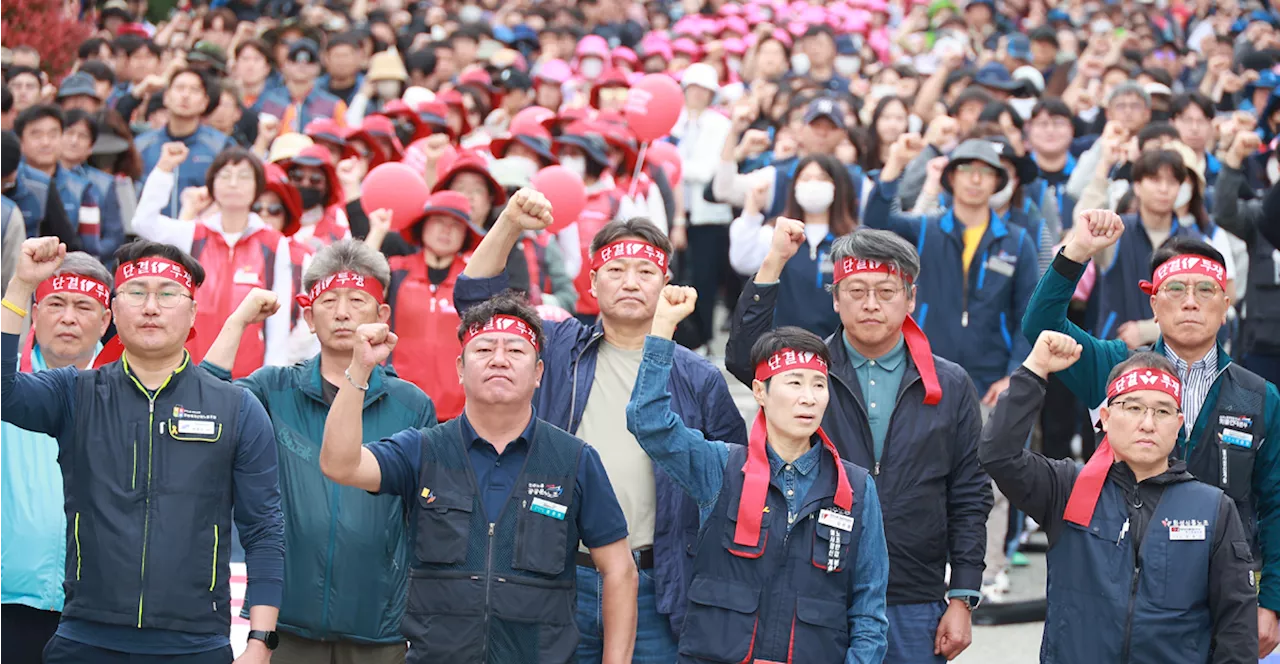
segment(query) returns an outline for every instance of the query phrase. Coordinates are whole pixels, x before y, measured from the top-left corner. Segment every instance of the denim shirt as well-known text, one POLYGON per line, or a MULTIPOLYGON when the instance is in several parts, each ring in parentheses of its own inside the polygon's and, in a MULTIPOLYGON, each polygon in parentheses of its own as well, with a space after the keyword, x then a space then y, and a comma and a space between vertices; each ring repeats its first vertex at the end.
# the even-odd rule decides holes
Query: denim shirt
MULTIPOLYGON (((812 445, 809 450, 790 463, 785 462, 773 449, 771 445, 767 447, 767 455, 770 465, 773 483, 785 488, 784 493, 788 509, 788 532, 793 525, 799 510, 803 506, 808 492, 815 482, 820 472, 819 462, 822 449, 820 445, 812 445)), ((706 517, 704 515, 701 520, 705 522, 706 517)))
MULTIPOLYGON (((688 428, 671 409, 671 396, 667 389, 675 348, 671 340, 651 336, 646 338, 644 353, 631 399, 626 409, 628 428, 648 455, 699 504, 701 524, 709 518, 723 487, 729 448, 727 442, 706 440, 701 431, 688 428)), ((849 577, 851 603, 846 610, 851 642, 843 663, 880 662, 887 648, 886 592, 889 566, 880 505, 872 478, 868 476, 862 508, 863 533, 859 543, 857 570, 849 577)), ((771 469, 775 478, 782 474, 782 485, 795 490, 795 496, 787 495, 788 511, 793 515, 816 478, 820 449, 817 445, 791 465, 790 471, 770 449, 771 469)))

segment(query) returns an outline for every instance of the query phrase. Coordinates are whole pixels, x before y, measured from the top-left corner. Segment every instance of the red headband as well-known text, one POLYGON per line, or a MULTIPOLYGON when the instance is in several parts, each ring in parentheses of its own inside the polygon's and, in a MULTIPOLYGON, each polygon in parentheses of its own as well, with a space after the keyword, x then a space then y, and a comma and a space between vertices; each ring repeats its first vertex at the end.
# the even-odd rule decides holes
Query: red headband
MULTIPOLYGON (((763 411, 758 411, 749 439, 747 459, 743 467, 744 481, 738 509, 734 543, 746 547, 758 546, 771 472, 766 448, 767 430, 766 421, 763 411)), ((853 494, 842 462, 834 445, 820 427, 816 432, 822 444, 834 459, 837 473, 837 483, 834 504, 849 513, 852 509, 853 494)), ((744 557, 753 557, 741 553, 737 553, 730 549, 731 553, 744 557)))
POLYGON ((383 289, 382 284, 375 278, 355 272, 345 271, 340 271, 320 280, 314 284, 309 294, 299 294, 295 296, 296 303, 302 307, 311 307, 321 295, 330 290, 337 289, 356 289, 367 293, 374 298, 378 304, 384 304, 383 289))
POLYGON ((494 316, 483 324, 477 323, 468 328, 462 339, 462 347, 468 345, 475 337, 486 334, 502 333, 518 335, 534 346, 535 350, 539 350, 536 332, 523 320, 514 316, 500 314, 494 316))
POLYGON ((786 348, 775 353, 766 360, 757 365, 755 372, 755 380, 764 381, 778 374, 799 369, 806 369, 818 371, 825 375, 828 373, 828 364, 814 352, 801 352, 790 348, 786 348))
POLYGON ((910 283, 911 279, 896 267, 888 263, 851 257, 847 257, 835 264, 834 268, 833 283, 838 283, 845 278, 860 273, 882 273, 901 278, 910 283))
POLYGON ((1173 276, 1188 274, 1206 277, 1212 279, 1221 289, 1226 290, 1226 271, 1224 265, 1209 258, 1197 255, 1183 254, 1171 258, 1163 263, 1155 270, 1152 281, 1140 281, 1139 285, 1143 292, 1149 295, 1155 295, 1164 281, 1173 276))
POLYGON ((57 293, 71 293, 85 295, 91 297, 100 303, 105 308, 110 309, 111 289, 104 283, 90 277, 76 274, 64 273, 49 278, 40 283, 36 290, 36 303, 40 302, 50 295, 57 293))
POLYGON ((592 258, 591 270, 598 270, 606 263, 614 259, 627 258, 638 258, 647 260, 651 262, 664 272, 666 272, 669 264, 669 256, 660 249, 653 245, 639 240, 622 240, 608 245, 600 249, 592 258))
MULTIPOLYGON (((1070 494, 1064 513, 1064 519, 1085 527, 1089 526, 1109 470, 1115 458, 1109 440, 1105 436, 1079 474, 1070 494)), ((1181 382, 1177 377, 1167 372, 1151 368, 1140 368, 1125 372, 1109 385, 1107 391, 1108 403, 1124 394, 1140 391, 1159 391, 1181 403, 1181 382)))
POLYGON ((136 278, 155 277, 161 277, 175 281, 184 286, 190 295, 194 297, 195 293, 194 281, 190 273, 180 264, 161 257, 147 256, 132 262, 120 264, 115 273, 115 280, 117 289, 124 284, 136 278))

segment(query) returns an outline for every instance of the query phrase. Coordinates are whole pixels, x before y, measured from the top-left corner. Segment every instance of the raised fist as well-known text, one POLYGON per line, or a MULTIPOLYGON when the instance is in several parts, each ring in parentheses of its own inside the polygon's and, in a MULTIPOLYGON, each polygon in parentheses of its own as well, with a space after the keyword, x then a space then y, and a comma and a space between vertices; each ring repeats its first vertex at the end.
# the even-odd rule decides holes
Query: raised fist
POLYGON ((390 232, 393 216, 392 210, 385 208, 381 208, 369 213, 368 217, 370 230, 370 234, 377 233, 384 235, 390 232))
POLYGON ((770 247, 769 253, 777 257, 783 264, 795 255, 806 241, 806 237, 803 222, 785 217, 778 217, 775 221, 774 232, 770 247))
POLYGON ((1047 378, 1049 374, 1065 370, 1074 364, 1081 356, 1082 346, 1069 336, 1059 332, 1045 330, 1039 335, 1033 348, 1024 364, 1027 368, 1043 378, 1047 378))
POLYGON ((889 160, 897 164, 899 169, 904 167, 923 151, 925 143, 919 134, 912 132, 908 132, 901 135, 890 148, 889 160))
POLYGON ((543 194, 529 187, 525 187, 516 192, 511 198, 501 214, 498 223, 514 224, 523 230, 538 231, 545 229, 553 223, 551 204, 543 194))
POLYGON ((663 288, 660 296, 654 318, 661 318, 668 323, 673 325, 680 322, 694 311, 697 298, 697 291, 692 287, 669 285, 663 288))
POLYGON ((394 349, 398 339, 397 335, 389 330, 389 326, 383 323, 361 324, 356 330, 357 344, 352 359, 352 365, 358 367, 364 372, 371 371, 374 366, 381 364, 386 360, 394 349))
POLYGON ((744 207, 744 214, 760 214, 764 209, 766 203, 769 190, 773 183, 770 179, 762 178, 757 178, 757 181, 753 182, 747 194, 744 207))
POLYGON ((206 187, 188 187, 181 192, 180 199, 181 206, 179 215, 180 219, 188 221, 193 220, 214 202, 206 187))
POLYGON ((927 145, 931 145, 940 150, 956 141, 959 133, 959 125, 955 118, 943 115, 936 117, 930 122, 923 140, 927 145))
POLYGON ((1097 209, 1082 211, 1079 223, 1075 226, 1073 234, 1064 251, 1068 258, 1077 262, 1085 262, 1101 250, 1116 243, 1124 231, 1124 225, 1120 215, 1110 210, 1097 209))
POLYGON ((281 308, 277 296, 273 291, 260 288, 253 288, 244 298, 233 313, 231 318, 244 325, 249 325, 264 322, 281 308))
POLYGON ((161 154, 156 166, 157 169, 166 173, 173 173, 186 159, 189 155, 189 150, 185 144, 180 142, 168 142, 163 145, 161 154))
POLYGON ((14 278, 23 282, 33 289, 46 279, 52 276, 62 263, 67 251, 65 244, 61 243, 57 237, 38 237, 25 240, 21 246, 21 254, 14 274, 14 278))

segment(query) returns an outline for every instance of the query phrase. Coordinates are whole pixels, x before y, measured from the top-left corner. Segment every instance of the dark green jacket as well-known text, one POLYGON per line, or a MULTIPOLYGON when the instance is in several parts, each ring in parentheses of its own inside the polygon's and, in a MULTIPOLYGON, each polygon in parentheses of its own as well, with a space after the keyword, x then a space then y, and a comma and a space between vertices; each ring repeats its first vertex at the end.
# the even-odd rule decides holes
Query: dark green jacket
MULTIPOLYGON (((1131 352, 1122 340, 1100 341, 1066 319, 1068 306, 1085 266, 1065 258, 1059 253, 1050 269, 1042 276, 1027 307, 1022 326, 1023 332, 1033 344, 1043 330, 1051 330, 1069 335, 1084 347, 1080 359, 1071 367, 1055 374, 1090 409, 1105 401, 1106 381, 1112 369, 1130 356, 1131 352)), ((1262 580, 1260 584, 1259 604, 1269 609, 1280 611, 1280 394, 1275 385, 1268 384, 1266 398, 1266 435, 1255 457, 1252 488, 1257 508, 1257 525, 1262 553, 1262 580)), ((1223 378, 1221 373, 1233 361, 1219 345, 1218 352, 1219 377, 1210 389, 1189 437, 1181 428, 1176 450, 1181 451, 1181 460, 1187 460, 1213 416, 1223 378)), ((1153 350, 1163 355, 1164 345, 1162 338, 1153 350)))
MULTIPOLYGON (((270 415, 279 451, 279 478, 285 524, 285 565, 284 596, 279 619, 280 630, 311 639, 344 640, 362 643, 404 643, 399 629, 406 602, 409 556, 404 505, 398 496, 371 494, 357 488, 341 486, 326 478, 319 468, 319 457, 329 405, 325 403, 318 356, 291 367, 267 366, 236 382, 256 395, 270 415)), ((368 441, 388 437, 405 429, 430 427, 437 424, 434 405, 420 389, 378 366, 370 376, 363 412, 364 434, 368 441)), ((230 380, 230 372, 205 362, 201 366, 223 380, 230 380)))

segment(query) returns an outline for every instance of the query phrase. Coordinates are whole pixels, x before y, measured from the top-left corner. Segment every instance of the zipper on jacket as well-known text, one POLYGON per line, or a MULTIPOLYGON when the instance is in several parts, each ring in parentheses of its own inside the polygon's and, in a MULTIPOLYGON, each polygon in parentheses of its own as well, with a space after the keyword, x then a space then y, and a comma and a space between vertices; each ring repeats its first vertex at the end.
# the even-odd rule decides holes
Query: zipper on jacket
POLYGON ((1130 662, 1130 657, 1131 635, 1133 624, 1133 617, 1136 601, 1136 597, 1141 569, 1141 561, 1136 547, 1135 550, 1135 559, 1132 578, 1129 591, 1129 598, 1124 637, 1124 644, 1122 650, 1125 662, 1130 662))
MULTIPOLYGON (((895 398, 894 409, 890 416, 889 429, 886 429, 886 435, 881 448, 879 456, 876 456, 872 472, 872 477, 878 477, 881 470, 881 462, 887 450, 887 444, 889 440, 888 431, 892 428, 893 422, 897 412, 897 406, 900 404, 902 396, 915 382, 922 380, 917 376, 905 386, 900 387, 895 398)), ((864 419, 867 425, 867 435, 871 435, 869 423, 869 417, 863 408, 864 419)), ((873 447, 872 453, 874 457, 874 441, 872 441, 873 447)))
POLYGON ((481 661, 488 661, 487 657, 489 638, 489 631, 491 607, 491 591, 493 574, 492 563, 495 528, 496 522, 489 522, 486 550, 485 608, 484 621, 484 642, 481 661))
POLYGON ((74 540, 76 547, 76 580, 79 581, 81 577, 81 565, 82 559, 79 533, 80 513, 76 511, 74 519, 74 540))
POLYGON ((136 490, 137 468, 137 442, 136 437, 133 442, 132 457, 132 469, 131 490, 136 490))
POLYGON ((213 528, 213 549, 210 593, 215 590, 217 578, 218 557, 219 535, 219 527, 216 523, 213 528))

